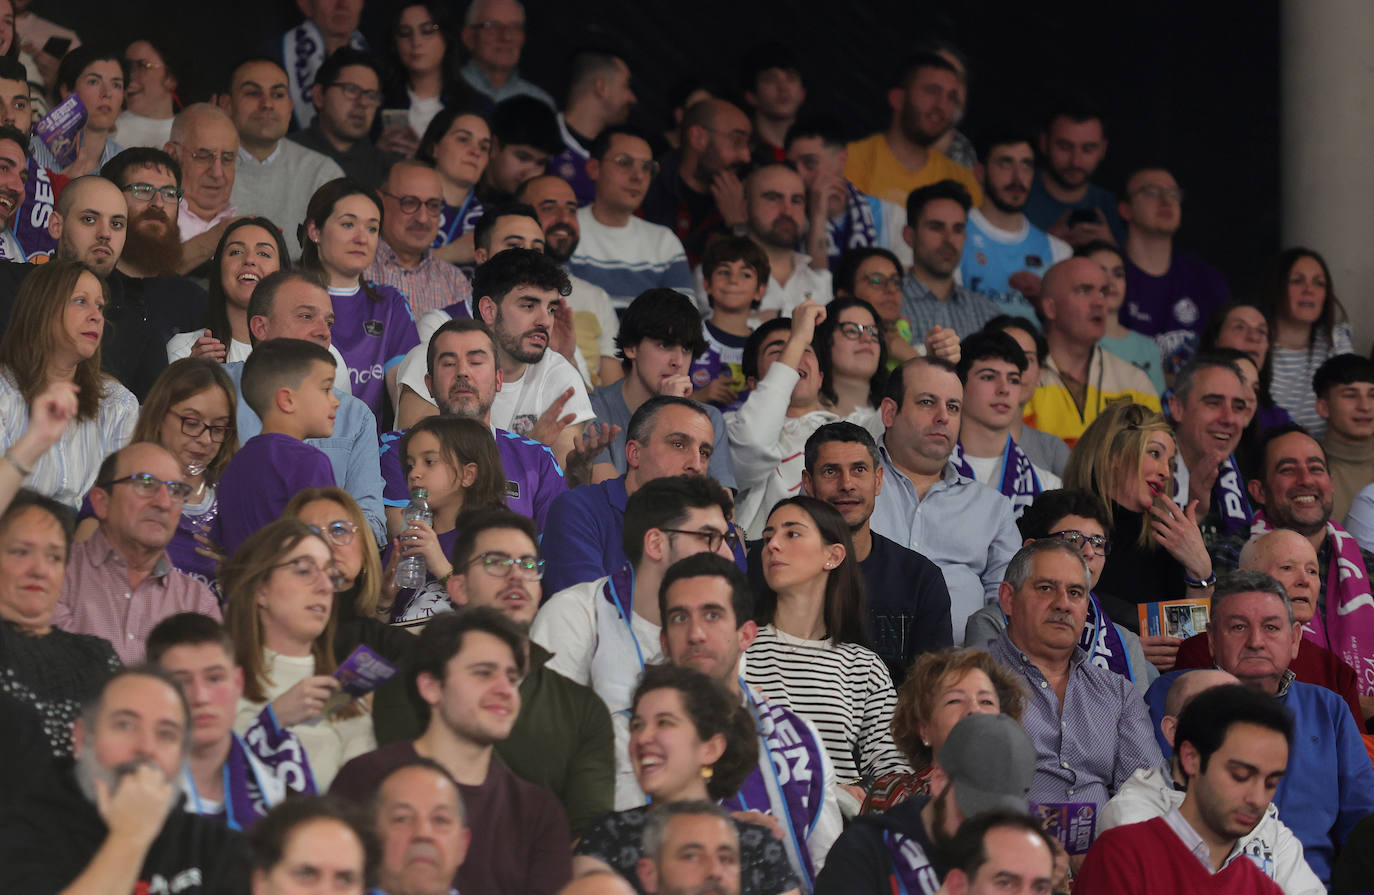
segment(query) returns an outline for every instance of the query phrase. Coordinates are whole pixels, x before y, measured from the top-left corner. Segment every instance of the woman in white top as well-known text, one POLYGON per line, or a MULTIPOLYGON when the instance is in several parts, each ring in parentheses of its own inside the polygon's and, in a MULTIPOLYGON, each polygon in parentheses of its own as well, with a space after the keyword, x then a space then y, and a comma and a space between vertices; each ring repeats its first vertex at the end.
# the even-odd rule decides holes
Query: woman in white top
POLYGON ((109 298, 106 284, 91 269, 81 262, 51 261, 30 273, 21 284, 0 348, 0 453, 23 474, 25 486, 77 508, 93 484, 104 457, 128 445, 139 410, 136 398, 116 380, 100 371, 100 347, 105 325, 104 308, 109 298), (28 404, 52 384, 64 382, 77 386, 77 414, 57 443, 29 466, 8 451, 27 430, 29 415, 28 404))
POLYGON ((847 524, 833 506, 812 497, 800 496, 780 500, 769 516, 763 533, 762 566, 768 591, 758 595, 757 618, 765 623, 745 656, 746 681, 766 698, 783 704, 813 723, 821 735, 839 780, 851 783, 844 787, 856 800, 850 806, 855 812, 865 793, 860 781, 910 768, 893 743, 890 724, 897 697, 886 665, 867 645, 863 585, 847 524))
POLYGON ((316 784, 324 792, 343 763, 377 747, 368 705, 363 702, 346 703, 336 710, 325 714, 325 702, 339 690, 339 683, 332 675, 337 666, 333 645, 338 616, 335 594, 345 586, 343 575, 334 563, 330 544, 318 530, 293 519, 282 519, 254 533, 221 569, 220 581, 227 601, 226 623, 235 644, 236 660, 244 675, 243 695, 238 706, 235 728, 242 734, 269 700, 279 723, 293 732, 303 743, 316 784))
POLYGON ((405 0, 395 5, 386 48, 391 75, 383 86, 383 110, 405 110, 405 118, 385 113, 382 118, 383 129, 377 140, 378 149, 409 157, 415 155, 420 138, 441 109, 468 100, 474 93, 457 74, 456 54, 458 43, 453 32, 449 6, 434 0, 405 0))
POLYGON ((816 328, 813 344, 822 375, 820 394, 822 404, 828 409, 868 430, 876 440, 882 437, 884 430, 879 410, 888 375, 887 365, 888 353, 881 320, 873 306, 865 300, 851 296, 842 296, 834 299, 827 307, 826 317, 816 328))

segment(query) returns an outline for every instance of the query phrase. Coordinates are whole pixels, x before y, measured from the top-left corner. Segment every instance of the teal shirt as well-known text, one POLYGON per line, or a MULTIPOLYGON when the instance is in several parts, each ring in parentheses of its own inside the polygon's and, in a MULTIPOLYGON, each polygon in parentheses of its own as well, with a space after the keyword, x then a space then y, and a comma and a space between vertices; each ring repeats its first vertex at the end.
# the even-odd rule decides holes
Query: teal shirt
POLYGON ((1133 331, 1128 331, 1124 338, 1104 337, 1099 343, 1103 350, 1131 363, 1146 373, 1149 377, 1158 395, 1163 396, 1166 389, 1162 368, 1161 358, 1157 344, 1153 339, 1133 331))

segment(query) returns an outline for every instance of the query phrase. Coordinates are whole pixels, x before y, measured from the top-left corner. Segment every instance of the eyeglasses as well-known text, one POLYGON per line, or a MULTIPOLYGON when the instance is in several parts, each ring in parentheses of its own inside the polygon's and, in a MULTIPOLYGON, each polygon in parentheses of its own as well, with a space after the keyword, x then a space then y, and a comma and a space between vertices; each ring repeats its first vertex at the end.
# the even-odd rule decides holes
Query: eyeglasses
POLYGON ((366 105, 380 105, 382 98, 381 91, 365 89, 359 85, 347 82, 335 82, 325 89, 339 88, 350 101, 357 101, 361 99, 366 105))
POLYGON ((313 530, 325 537, 336 546, 346 546, 352 542, 357 530, 356 524, 347 520, 336 520, 327 524, 322 528, 311 526, 313 530))
POLYGON ((209 166, 218 158, 223 166, 227 168, 235 165, 238 153, 230 151, 217 152, 209 149, 194 150, 190 155, 191 160, 202 166, 209 166))
POLYGON ((168 411, 169 415, 176 417, 180 422, 181 433, 191 437, 197 437, 208 430, 210 439, 213 443, 222 443, 226 441, 228 435, 234 427, 209 425, 199 418, 187 416, 183 416, 172 411, 168 411))
POLYGON ((299 556, 287 561, 271 566, 271 570, 290 568, 295 576, 304 584, 312 584, 318 579, 322 577, 328 582, 335 593, 347 589, 348 583, 346 576, 334 565, 330 564, 322 568, 312 556, 299 556))
POLYGON ((127 68, 145 71, 162 68, 164 67, 163 63, 150 61, 141 59, 126 58, 125 61, 127 68))
POLYGON ((487 32, 494 36, 516 36, 524 33, 525 27, 524 22, 512 23, 505 23, 493 21, 470 24, 470 27, 480 32, 487 32))
POLYGON ((606 160, 610 163, 628 173, 638 168, 651 179, 657 176, 660 170, 660 164, 654 159, 640 160, 623 153, 606 160))
POLYGON ((902 276, 898 274, 887 277, 876 273, 867 275, 863 279, 871 286, 877 288, 887 288, 898 290, 901 288, 902 280, 902 276))
POLYGON ((727 544, 733 552, 740 544, 740 536, 738 532, 732 529, 724 532, 709 529, 699 530, 690 530, 661 528, 661 531, 671 534, 677 534, 702 538, 706 543, 708 551, 715 553, 723 542, 727 544))
POLYGON ((171 185, 160 187, 144 182, 135 182, 124 186, 123 191, 130 193, 133 197, 141 201, 150 201, 155 193, 161 196, 165 203, 171 204, 177 202, 182 196, 184 192, 182 188, 171 185))
POLYGON ((1057 538, 1067 543, 1077 549, 1081 549, 1081 544, 1086 540, 1092 547, 1095 554, 1099 556, 1106 556, 1111 552, 1112 542, 1108 537, 1101 535, 1088 535, 1078 530, 1065 530, 1050 533, 1049 538, 1057 538))
POLYGON ((1155 185, 1146 185, 1136 190, 1135 195, 1142 195, 1152 200, 1158 200, 1166 198, 1177 204, 1181 204, 1184 196, 1183 190, 1179 188, 1168 188, 1155 185))
POLYGON ((404 25, 398 26, 393 35, 398 39, 408 39, 413 37, 417 31, 421 36, 430 36, 440 32, 440 27, 438 23, 431 21, 421 23, 415 27, 404 25))
POLYGON ((865 336, 876 342, 882 340, 882 329, 875 325, 863 325, 853 322, 840 322, 836 327, 839 333, 851 341, 859 341, 865 336))
POLYGON ((383 195, 396 200, 402 212, 408 214, 413 214, 423 205, 430 214, 437 216, 442 213, 444 203, 442 198, 432 198, 425 200, 413 195, 399 196, 385 191, 381 191, 383 195))
POLYGON ((545 566, 544 560, 531 557, 515 557, 499 552, 487 552, 479 555, 469 562, 468 566, 479 564, 487 574, 497 577, 506 577, 512 574, 526 580, 540 580, 544 576, 545 566))
POLYGON ((192 486, 184 481, 162 480, 148 473, 135 473, 128 476, 96 485, 107 491, 113 490, 113 486, 127 482, 138 496, 148 498, 155 497, 164 486, 172 499, 181 502, 188 498, 194 492, 192 486))

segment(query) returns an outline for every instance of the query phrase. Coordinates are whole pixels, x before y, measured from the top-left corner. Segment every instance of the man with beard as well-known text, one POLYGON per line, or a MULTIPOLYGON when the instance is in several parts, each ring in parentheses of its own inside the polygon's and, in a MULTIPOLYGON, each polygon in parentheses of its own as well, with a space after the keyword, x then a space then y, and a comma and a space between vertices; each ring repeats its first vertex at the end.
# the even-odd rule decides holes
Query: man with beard
MULTIPOLYGON (((115 269, 132 278, 141 279, 176 275, 182 263, 182 245, 177 221, 182 194, 180 165, 162 150, 136 147, 123 151, 104 166, 100 174, 118 186, 125 195, 129 213, 128 228, 123 249, 115 269)), ((188 280, 179 284, 204 293, 188 280)), ((201 297, 199 304, 202 314, 207 298, 201 297)))
POLYGON ((371 818, 382 852, 377 871, 377 888, 369 891, 376 895, 450 895, 452 881, 467 855, 471 837, 467 814, 455 779, 444 766, 430 759, 418 758, 392 770, 379 783, 371 818))
MULTIPOLYGON (((28 257, 10 225, 16 221, 25 197, 25 185, 30 173, 28 169, 28 141, 25 134, 7 123, 0 126, 0 260, 19 262, 24 262, 28 257)), ((4 80, 0 78, 0 94, 4 89, 4 80)))
POLYGON ((75 723, 76 765, 50 786, 34 787, 2 814, 6 834, 0 841, 0 888, 7 892, 61 892, 79 895, 119 892, 178 892, 199 895, 248 892, 248 853, 241 836, 217 821, 179 810, 176 780, 186 758, 190 741, 190 712, 178 686, 163 673, 146 665, 116 672, 75 723))
POLYGON ((955 281, 955 275, 964 251, 967 217, 972 204, 969 192, 959 183, 952 180, 943 180, 914 190, 906 197, 907 223, 902 236, 912 251, 912 267, 902 281, 902 315, 915 335, 926 333, 934 327, 952 329, 962 340, 999 315, 999 307, 985 295, 955 281))
POLYGON ((406 296, 414 319, 419 320, 428 312, 457 303, 467 303, 471 298, 471 284, 455 266, 436 259, 430 250, 438 230, 443 199, 441 183, 432 165, 419 160, 401 160, 392 167, 381 186, 384 210, 379 244, 373 261, 363 275, 366 281, 392 286, 406 296))
MULTIPOLYGON (((15 128, 20 134, 26 172, 19 198, 22 204, 2 216, 13 237, 4 237, 4 260, 23 261, 39 255, 51 255, 57 242, 46 229, 56 199, 49 171, 35 161, 29 149, 35 118, 26 69, 15 59, 0 57, 0 126, 15 128)), ((12 190, 14 185, 10 180, 4 187, 12 190)))
MULTIPOLYGON (((612 722, 605 705, 589 687, 571 680, 547 666, 554 654, 532 641, 527 641, 526 673, 520 683, 521 710, 509 737, 495 746, 497 755, 518 776, 553 792, 565 809, 574 838, 613 806, 614 768, 612 722)), ((528 517, 497 508, 466 518, 451 557, 455 571, 446 584, 455 606, 487 606, 496 609, 527 635, 543 597, 541 579, 544 563, 539 557, 538 535, 528 517)))
POLYGON ((346 175, 371 188, 376 188, 400 156, 378 149, 369 136, 381 101, 381 76, 378 62, 369 54, 347 45, 334 51, 320 68, 309 92, 316 114, 309 127, 289 134, 288 139, 331 158, 343 169, 346 175))
POLYGON ((1006 311, 1035 320, 1034 303, 1039 301, 1042 274, 1053 264, 1068 258, 1073 252, 1069 245, 1032 224, 1023 213, 1034 174, 1034 155, 1029 138, 1019 134, 1005 133, 985 138, 978 147, 978 156, 982 159, 973 169, 984 190, 984 201, 969 213, 964 250, 960 270, 963 283, 970 288, 988 295, 1006 311))
POLYGON ((924 52, 914 55, 902 68, 898 81, 889 89, 887 98, 892 111, 889 129, 849 145, 845 175, 862 192, 899 204, 905 203, 912 190, 944 180, 953 180, 963 186, 977 204, 981 204, 981 191, 971 172, 950 159, 932 145, 952 128, 964 89, 958 68, 936 53, 924 52))
MULTIPOLYGON (((763 250, 768 259, 770 274, 766 290, 759 304, 759 317, 790 316, 797 307, 807 300, 823 306, 832 299, 831 273, 826 265, 813 269, 811 257, 795 250, 807 233, 806 187, 801 176, 787 164, 772 163, 751 171, 745 182, 748 236, 763 250)), ((704 283, 700 293, 705 294, 704 283)))
POLYGON ((670 288, 691 295, 693 277, 681 242, 670 228, 635 216, 659 167, 647 140, 632 130, 617 126, 604 130, 592 143, 585 170, 595 185, 594 203, 578 210, 580 242, 568 265, 571 272, 605 289, 618 310, 623 310, 637 296, 649 289, 670 288))
POLYGON ((1051 112, 1039 137, 1039 151, 1044 164, 1031 186, 1025 206, 1025 214, 1033 224, 1076 247, 1098 239, 1124 245, 1127 235, 1117 207, 1117 196, 1091 181, 1109 148, 1102 117, 1096 110, 1079 103, 1062 102, 1051 112))
POLYGON ((936 895, 949 868, 948 849, 966 819, 992 810, 1024 813, 1035 772, 1036 750, 1026 732, 1014 719, 1002 714, 970 714, 954 725, 936 759, 946 783, 936 796, 913 796, 886 813, 862 815, 837 839, 816 882, 815 895, 882 895, 899 891, 918 895, 936 895))
POLYGON ((230 200, 234 185, 239 146, 239 139, 232 120, 221 110, 207 103, 198 103, 185 107, 173 120, 170 139, 162 148, 181 166, 183 193, 176 222, 183 242, 183 272, 197 268, 209 261, 229 224, 237 215, 237 210, 230 200))
POLYGON ((550 160, 549 171, 569 183, 575 194, 578 206, 589 204, 594 198, 594 183, 588 176, 586 170, 591 145, 607 127, 624 125, 637 99, 630 86, 631 72, 623 58, 611 52, 595 49, 586 49, 574 54, 569 65, 568 96, 565 110, 556 117, 566 148, 550 160))
POLYGON ((640 888, 649 895, 741 895, 741 862, 738 830, 724 810, 708 802, 678 802, 651 809, 643 836, 643 852, 636 869, 640 888))
POLYGON ((730 102, 707 97, 688 108, 682 122, 682 144, 679 154, 667 157, 649 187, 643 202, 642 214, 645 220, 671 228, 683 244, 690 265, 695 267, 700 261, 710 238, 721 233, 747 234, 748 211, 739 172, 750 160, 751 123, 746 114, 730 102))

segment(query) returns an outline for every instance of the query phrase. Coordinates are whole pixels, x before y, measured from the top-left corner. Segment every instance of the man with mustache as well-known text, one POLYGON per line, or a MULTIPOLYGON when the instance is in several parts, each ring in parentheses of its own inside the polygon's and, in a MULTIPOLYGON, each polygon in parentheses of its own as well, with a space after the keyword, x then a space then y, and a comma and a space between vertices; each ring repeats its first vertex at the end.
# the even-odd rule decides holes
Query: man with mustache
POLYGON ((625 127, 606 128, 592 143, 586 165, 587 174, 595 184, 594 202, 578 210, 580 241, 569 262, 569 271, 605 289, 617 309, 625 309, 634 297, 651 288, 672 288, 691 295, 692 276, 681 241, 668 227, 635 216, 659 167, 646 138, 625 127))
POLYGON ((467 303, 471 298, 471 284, 458 268, 434 257, 431 248, 439 228, 443 197, 440 180, 432 165, 423 161, 406 159, 393 165, 380 186, 384 211, 378 248, 373 261, 364 274, 365 280, 395 287, 407 298, 413 316, 418 322, 426 313, 457 303, 467 303))
POLYGON ((912 251, 912 265, 902 282, 901 317, 907 320, 914 335, 928 333, 934 326, 952 330, 961 338, 967 337, 1000 314, 1000 308, 985 295, 955 281, 955 275, 964 251, 967 218, 972 202, 969 192, 958 182, 947 179, 913 190, 905 200, 907 223, 903 231, 903 238, 912 251))
POLYGON ((379 186, 390 168, 401 156, 377 148, 369 136, 381 101, 381 79, 379 62, 370 54, 347 45, 334 51, 320 68, 310 89, 310 96, 316 115, 308 127, 289 134, 288 139, 331 158, 343 169, 346 175, 371 188, 379 186))
POLYGON ((1117 209, 1117 197, 1110 191, 1091 181, 1108 149, 1103 119, 1098 111, 1077 101, 1061 100, 1054 107, 1040 132, 1038 147, 1044 164, 1031 186, 1025 209, 1026 215, 1033 224, 1076 247, 1099 239, 1124 246, 1127 233, 1117 209))
POLYGON ((382 850, 374 895, 450 895, 452 881, 466 857, 471 838, 466 811, 455 778, 443 765, 428 759, 420 758, 391 770, 379 783, 371 820, 382 850))
POLYGON ((652 895, 741 895, 739 834, 725 811, 717 806, 703 802, 684 802, 665 805, 651 811, 644 832, 644 856, 638 861, 637 874, 643 891, 652 895))
MULTIPOLYGON (((766 290, 759 304, 759 317, 766 318, 777 315, 790 316, 797 307, 806 301, 827 305, 832 297, 831 275, 827 265, 815 270, 810 256, 795 250, 807 234, 809 221, 806 204, 807 190, 802 177, 787 164, 771 163, 751 171, 744 184, 747 212, 747 234, 768 257, 770 274, 766 290)), ((699 291, 704 305, 705 290, 703 282, 699 291)))
POLYGON ((1073 251, 1068 244, 1031 223, 1024 213, 1034 175, 1034 154, 1029 137, 1008 131, 984 138, 978 149, 979 161, 973 169, 984 191, 984 201, 969 213, 965 245, 960 269, 963 282, 971 289, 985 293, 1007 311, 1035 320, 1034 306, 1040 297, 1041 277, 1050 266, 1069 257, 1073 251))
MULTIPOLYGON (((115 269, 131 277, 139 279, 176 276, 182 264, 183 252, 178 224, 179 204, 183 194, 180 165, 162 150, 136 147, 122 152, 103 167, 101 174, 124 192, 130 212, 124 247, 115 269)), ((198 298, 202 316, 206 301, 203 290, 188 280, 178 277, 182 302, 198 298)))

